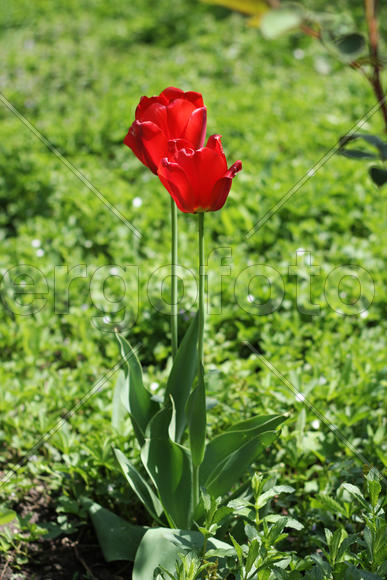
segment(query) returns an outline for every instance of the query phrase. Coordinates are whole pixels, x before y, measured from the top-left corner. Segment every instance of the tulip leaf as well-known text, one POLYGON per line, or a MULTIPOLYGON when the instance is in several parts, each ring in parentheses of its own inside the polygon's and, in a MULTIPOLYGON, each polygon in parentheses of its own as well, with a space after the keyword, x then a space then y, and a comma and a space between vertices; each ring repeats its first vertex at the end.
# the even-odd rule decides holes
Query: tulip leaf
POLYGON ((131 419, 135 433, 140 445, 144 444, 144 435, 147 425, 158 410, 159 406, 152 398, 151 393, 143 386, 142 369, 134 350, 122 335, 115 333, 119 343, 122 357, 126 358, 125 379, 125 388, 121 388, 121 395, 125 400, 125 405, 130 414, 131 419))
POLYGON ((199 466, 203 460, 205 448, 206 422, 206 402, 204 376, 204 369, 201 367, 201 380, 198 381, 198 384, 190 396, 187 406, 187 412, 189 424, 190 444, 191 453, 192 457, 192 461, 195 466, 199 466))
POLYGON ((252 418, 232 425, 228 430, 212 439, 207 446, 203 462, 200 468, 200 480, 202 485, 206 486, 208 482, 212 478, 212 474, 216 473, 219 467, 231 453, 237 450, 248 441, 267 431, 272 431, 287 418, 282 415, 265 415, 252 418))
POLYGON ((378 187, 382 187, 386 182, 387 184, 387 170, 380 167, 374 166, 372 166, 369 170, 369 172, 370 176, 373 181, 378 187))
POLYGON ((263 17, 260 26, 261 31, 264 37, 268 39, 274 39, 297 28, 303 23, 304 15, 301 7, 297 5, 288 5, 285 7, 268 11, 263 17))
POLYGON ((131 487, 148 511, 152 518, 159 521, 163 511, 162 505, 156 495, 141 475, 120 450, 116 449, 114 451, 117 459, 124 474, 131 487))
MULTIPOLYGON (((162 567, 171 573, 175 573, 176 565, 180 554, 185 554, 189 552, 195 552, 200 553, 203 548, 204 537, 200 532, 196 531, 178 529, 158 528, 153 528, 148 530, 142 539, 138 548, 134 564, 133 575, 133 580, 149 580, 154 577, 154 572, 157 568, 162 567)), ((214 538, 209 538, 207 545, 208 550, 229 550, 233 548, 230 545, 214 538)))
POLYGON ((176 442, 180 442, 182 436, 187 422, 185 410, 193 382, 197 372, 197 350, 198 328, 198 314, 196 314, 189 327, 180 345, 173 364, 167 383, 165 397, 166 403, 170 396, 172 396, 176 411, 176 420, 175 431, 176 442))
POLYGON ((118 375, 116 383, 113 394, 112 417, 112 427, 118 431, 121 431, 122 425, 126 415, 126 410, 124 405, 122 401, 123 395, 125 391, 125 387, 126 381, 124 372, 120 371, 118 375))
POLYGON ((90 516, 98 538, 99 544, 102 550, 105 560, 109 562, 120 560, 133 561, 140 543, 148 528, 131 524, 109 510, 104 508, 97 503, 88 500, 84 500, 84 504, 88 507, 90 516))
POLYGON ((159 411, 153 418, 148 426, 146 433, 146 440, 141 452, 141 458, 157 490, 167 518, 171 527, 189 528, 192 523, 192 471, 190 454, 187 449, 171 440, 169 434, 169 427, 171 422, 172 412, 171 405, 159 411))
POLYGON ((205 484, 206 490, 212 497, 218 497, 228 492, 262 451, 276 439, 277 434, 273 431, 269 431, 261 434, 248 441, 242 445, 236 450, 230 453, 222 462, 217 465, 217 469, 213 471, 211 475, 205 484))
POLYGON ((230 426, 226 431, 226 433, 231 432, 243 432, 241 433, 256 435, 263 432, 275 429, 277 427, 286 420, 287 417, 284 415, 263 415, 261 416, 253 417, 249 419, 236 423, 230 426))

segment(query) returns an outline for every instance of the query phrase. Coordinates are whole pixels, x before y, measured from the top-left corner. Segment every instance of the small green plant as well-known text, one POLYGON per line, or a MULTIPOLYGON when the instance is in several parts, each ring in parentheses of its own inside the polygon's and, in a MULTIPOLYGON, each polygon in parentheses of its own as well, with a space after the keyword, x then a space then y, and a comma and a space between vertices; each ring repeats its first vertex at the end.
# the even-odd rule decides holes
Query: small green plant
POLYGON ((343 137, 340 141, 340 148, 338 152, 343 156, 351 159, 362 160, 379 160, 381 164, 370 166, 368 171, 373 182, 379 187, 383 186, 387 181, 387 170, 386 166, 387 158, 387 141, 383 140, 376 136, 368 134, 355 133, 347 137, 343 137), (357 149, 347 146, 356 140, 364 141, 369 146, 373 147, 376 151, 373 151, 369 149, 357 149))
POLYGON ((159 566, 154 572, 154 576, 155 580, 160 579, 165 580, 169 579, 188 580, 195 580, 199 578, 202 573, 212 565, 208 563, 201 564, 201 560, 195 552, 190 552, 187 554, 179 554, 179 561, 176 562, 176 568, 174 574, 159 566))

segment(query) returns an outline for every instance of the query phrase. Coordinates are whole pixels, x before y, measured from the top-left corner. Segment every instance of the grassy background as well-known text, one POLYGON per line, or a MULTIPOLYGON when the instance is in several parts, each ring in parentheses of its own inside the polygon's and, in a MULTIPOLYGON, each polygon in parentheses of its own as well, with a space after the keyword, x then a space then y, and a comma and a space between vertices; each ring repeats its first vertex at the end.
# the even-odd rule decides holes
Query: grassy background
MULTIPOLYGON (((90 390, 95 381, 118 361, 118 350, 112 336, 101 322, 103 301, 98 290, 93 304, 89 291, 90 279, 99 266, 140 265, 140 287, 137 293, 135 277, 128 275, 126 305, 129 318, 128 339, 142 345, 140 357, 146 369, 146 383, 163 385, 169 362, 169 320, 150 305, 147 283, 150 273, 169 261, 169 196, 122 143, 140 95, 158 94, 168 84, 202 92, 208 108, 208 134, 221 132, 228 161, 243 160, 243 172, 238 175, 225 209, 207 217, 207 251, 230 247, 232 275, 225 278, 221 313, 208 316, 208 337, 205 348, 210 396, 220 401, 209 417, 209 430, 215 432, 236 419, 267 411, 290 414, 277 445, 256 466, 297 489, 287 508, 306 526, 294 541, 298 554, 310 553, 318 546, 318 532, 310 532, 324 516, 334 528, 336 516, 319 511, 315 500, 321 492, 333 493, 344 479, 362 485, 362 462, 323 424, 242 343, 248 340, 380 471, 385 467, 383 400, 386 372, 383 350, 383 197, 368 180, 365 165, 334 156, 251 239, 245 234, 374 103, 374 96, 361 76, 335 62, 319 45, 297 35, 269 43, 238 14, 190 0, 130 1, 1 1, 0 91, 144 236, 139 241, 63 163, 48 150, 12 112, 1 103, 0 178, 0 266, 3 274, 15 265, 29 264, 46 276, 48 295, 43 308, 33 315, 13 315, 15 300, 5 278, 0 288, 3 304, 0 314, 0 448, 3 473, 18 462, 50 427, 90 390), (336 267, 351 264, 368 269, 375 284, 375 298, 363 316, 343 316, 327 305, 323 293, 326 275, 336 267), (245 301, 243 309, 234 299, 234 279, 247 265, 268 263, 282 274, 286 293, 280 308, 272 315, 258 316, 245 301), (297 311, 295 277, 286 276, 300 246, 311 252, 322 273, 313 283, 314 299, 321 304, 320 316, 308 316, 297 311), (87 265, 87 277, 71 283, 69 313, 61 314, 65 306, 64 281, 56 279, 57 303, 54 308, 54 267, 87 265)), ((20 511, 32 489, 54 499, 56 512, 49 517, 51 534, 74 531, 85 519, 75 500, 84 493, 136 521, 141 517, 112 457, 110 442, 115 441, 135 457, 129 424, 125 433, 116 434, 111 426, 111 381, 43 444, 0 490, 6 505, 20 511)), ((195 218, 180 215, 180 262, 187 268, 196 267, 195 218)), ((2 549, 13 547, 17 554, 12 565, 22 567, 29 556, 18 537, 2 539, 2 549)), ((377 114, 364 125, 367 132, 381 132, 381 121, 377 114)), ((348 302, 356 296, 356 283, 345 288, 348 302)), ((24 522, 32 543, 40 531, 24 522)), ((118 297, 122 288, 111 280, 110 292, 118 297)))

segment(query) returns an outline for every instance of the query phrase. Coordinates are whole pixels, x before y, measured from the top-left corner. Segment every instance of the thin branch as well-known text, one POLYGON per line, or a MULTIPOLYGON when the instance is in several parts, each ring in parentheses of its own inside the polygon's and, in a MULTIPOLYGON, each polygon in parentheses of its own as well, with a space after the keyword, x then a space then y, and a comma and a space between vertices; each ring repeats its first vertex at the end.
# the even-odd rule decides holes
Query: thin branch
POLYGON ((6 577, 5 576, 5 575, 10 563, 12 558, 11 559, 11 555, 7 560, 3 569, 0 576, 0 580, 1 580, 6 577))
POLYGON ((305 33, 307 35, 314 38, 319 40, 321 39, 321 35, 320 32, 303 23, 300 26, 301 31, 305 33))
POLYGON ((74 543, 73 548, 76 558, 82 565, 92 580, 98 580, 98 578, 94 575, 92 571, 86 562, 82 557, 79 552, 77 547, 74 543))
POLYGON ((365 78, 366 78, 368 82, 372 83, 372 80, 370 76, 361 64, 361 63, 356 60, 352 62, 349 65, 352 69, 356 70, 362 73, 365 78))
POLYGON ((382 104, 380 107, 384 122, 385 128, 385 132, 387 132, 387 104, 383 101, 384 97, 384 93, 380 73, 380 69, 381 69, 378 52, 379 38, 377 14, 377 0, 365 0, 365 7, 368 32, 370 57, 372 64, 373 71, 372 76, 368 77, 378 102, 382 104))

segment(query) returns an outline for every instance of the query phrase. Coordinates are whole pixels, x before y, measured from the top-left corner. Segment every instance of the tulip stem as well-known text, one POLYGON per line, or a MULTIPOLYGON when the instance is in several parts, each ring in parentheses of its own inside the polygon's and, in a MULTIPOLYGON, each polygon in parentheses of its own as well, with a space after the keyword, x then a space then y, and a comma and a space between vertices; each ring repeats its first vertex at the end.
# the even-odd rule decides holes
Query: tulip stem
POLYGON ((205 317, 205 308, 204 304, 205 296, 205 275, 204 252, 204 212, 198 213, 199 223, 199 321, 198 344, 199 381, 204 380, 203 372, 204 360, 203 349, 205 317))
MULTIPOLYGON (((206 274, 205 270, 204 251, 204 212, 198 213, 198 220, 199 230, 198 234, 199 248, 199 311, 198 344, 198 389, 203 395, 203 404, 205 410, 205 399, 204 368, 204 351, 203 347, 204 341, 205 309, 205 278, 206 274)), ((193 499, 194 509, 196 509, 200 499, 199 470, 199 465, 193 464, 193 499)))
POLYGON ((177 237, 177 207, 173 199, 171 197, 171 223, 172 235, 171 258, 171 326, 172 348, 172 354, 174 360, 178 349, 178 314, 177 291, 177 263, 178 257, 177 244, 178 242, 177 237))

